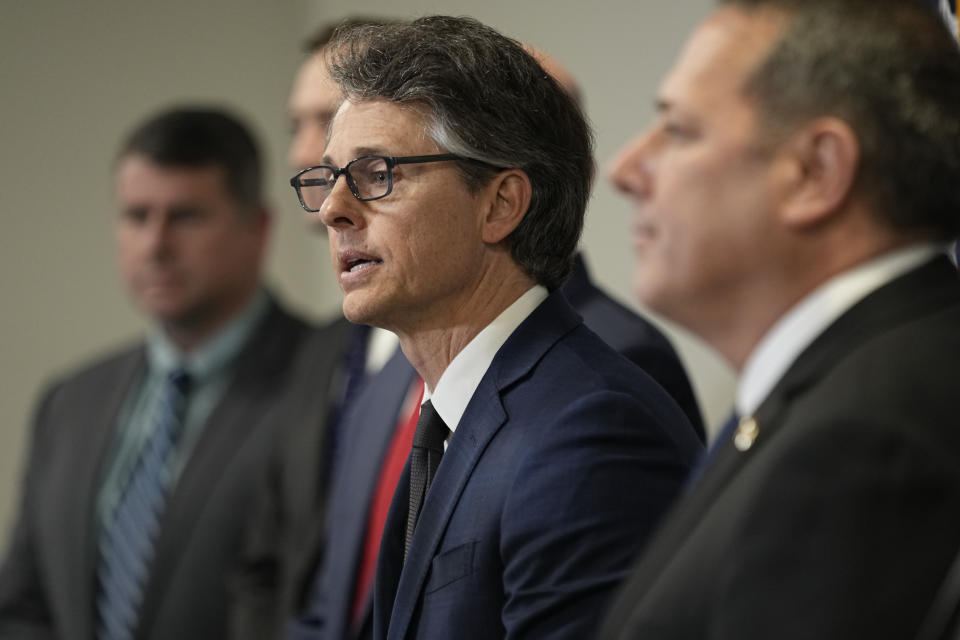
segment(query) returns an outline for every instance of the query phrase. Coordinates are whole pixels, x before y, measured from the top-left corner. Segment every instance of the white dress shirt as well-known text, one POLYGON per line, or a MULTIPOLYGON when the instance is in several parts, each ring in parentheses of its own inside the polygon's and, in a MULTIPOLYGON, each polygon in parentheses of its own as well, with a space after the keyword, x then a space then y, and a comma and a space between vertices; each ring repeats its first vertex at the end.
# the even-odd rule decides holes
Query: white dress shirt
POLYGON ((801 353, 830 325, 855 304, 880 287, 931 259, 942 250, 941 246, 932 243, 916 244, 887 253, 830 279, 805 297, 776 322, 760 341, 746 361, 739 383, 735 406, 738 416, 749 416, 753 414, 801 353))
POLYGON ((473 338, 454 358, 442 374, 434 389, 425 388, 423 402, 431 400, 433 406, 451 432, 455 431, 464 412, 479 384, 500 348, 517 328, 549 295, 544 286, 534 285, 473 338))

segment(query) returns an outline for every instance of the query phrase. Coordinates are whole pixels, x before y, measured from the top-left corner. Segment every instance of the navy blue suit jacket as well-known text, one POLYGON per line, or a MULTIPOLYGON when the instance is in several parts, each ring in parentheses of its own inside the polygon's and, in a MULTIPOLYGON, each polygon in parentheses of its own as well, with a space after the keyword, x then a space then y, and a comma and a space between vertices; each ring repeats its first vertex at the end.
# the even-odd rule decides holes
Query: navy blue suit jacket
MULTIPOLYGON (((302 574, 308 578, 294 589, 307 599, 300 603, 302 614, 292 624, 288 638, 326 638, 338 640, 370 637, 372 624, 372 593, 368 600, 367 611, 358 625, 352 628, 350 618, 357 571, 361 559, 371 498, 408 389, 417 373, 398 350, 392 360, 376 375, 369 380, 349 413, 344 418, 342 459, 351 461, 339 466, 331 485, 327 536, 315 535, 316 559, 322 558, 322 546, 327 548, 317 576, 315 568, 302 574)), ((678 356, 667 338, 652 323, 615 301, 591 281, 584 260, 578 254, 571 276, 562 290, 577 312, 582 315, 586 326, 597 333, 607 344, 642 368, 662 386, 678 404, 703 440, 703 426, 692 388, 678 356)))
POLYGON ((375 586, 373 638, 584 638, 594 628, 609 596, 626 574, 631 561, 680 488, 688 469, 699 453, 701 443, 681 411, 660 386, 590 331, 560 293, 556 291, 521 324, 499 351, 471 399, 444 456, 424 504, 406 563, 402 563, 409 473, 402 474, 383 533, 375 586))
POLYGON ((399 349, 381 370, 367 381, 344 418, 343 464, 337 465, 330 495, 325 557, 319 574, 314 574, 313 583, 307 591, 312 591, 311 601, 306 603, 306 612, 291 623, 287 639, 369 637, 372 618, 372 593, 368 598, 367 610, 357 628, 351 628, 352 601, 356 586, 356 579, 363 552, 370 506, 384 460, 394 433, 402 406, 417 374, 399 349))
POLYGON ((702 440, 706 440, 704 427, 694 392, 685 370, 674 348, 668 339, 652 322, 622 305, 593 283, 581 254, 576 254, 572 274, 563 287, 564 294, 574 308, 583 318, 585 325, 596 333, 616 351, 638 365, 666 390, 682 409, 702 440))

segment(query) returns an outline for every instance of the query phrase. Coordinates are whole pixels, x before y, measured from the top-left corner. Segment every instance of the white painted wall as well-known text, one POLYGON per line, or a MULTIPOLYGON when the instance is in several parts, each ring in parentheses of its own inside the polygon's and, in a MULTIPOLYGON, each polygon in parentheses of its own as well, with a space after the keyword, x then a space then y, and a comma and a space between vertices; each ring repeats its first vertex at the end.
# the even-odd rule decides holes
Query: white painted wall
MULTIPOLYGON (((30 413, 43 382, 141 330, 142 322, 125 297, 115 273, 111 226, 111 163, 116 145, 134 123, 160 106, 187 100, 222 103, 233 107, 258 130, 270 164, 269 191, 278 221, 270 265, 271 278, 289 301, 317 316, 336 310, 340 299, 329 270, 325 240, 305 232, 304 216, 286 182, 286 95, 303 39, 317 23, 355 13, 412 17, 432 13, 470 15, 553 54, 569 67, 583 86, 589 115, 595 126, 601 172, 588 217, 583 244, 595 276, 619 299, 636 308, 631 291, 632 262, 627 236, 629 205, 606 184, 602 165, 649 120, 654 89, 689 28, 707 9, 709 0, 688 0, 682 3, 604 0, 587 3, 440 0, 355 0, 349 4, 300 0, 170 0, 160 3, 83 0, 72 3, 36 0, 4 3, 0 27, 0 298, 5 302, 0 317, 0 549, 12 520, 30 413)), ((688 336, 668 327, 690 371, 709 423, 714 426, 730 407, 732 388, 730 373, 710 351, 688 336)))

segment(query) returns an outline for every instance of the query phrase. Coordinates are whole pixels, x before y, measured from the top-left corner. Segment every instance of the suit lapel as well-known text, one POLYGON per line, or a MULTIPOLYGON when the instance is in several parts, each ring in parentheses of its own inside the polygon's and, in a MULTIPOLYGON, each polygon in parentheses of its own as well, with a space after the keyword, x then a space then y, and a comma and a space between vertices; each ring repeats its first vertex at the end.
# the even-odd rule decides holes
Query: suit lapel
POLYGON ((274 462, 277 466, 271 472, 280 484, 280 515, 288 524, 283 544, 286 570, 290 572, 291 597, 296 606, 303 605, 311 587, 314 570, 320 561, 325 539, 327 483, 329 475, 327 467, 327 429, 331 408, 338 403, 332 379, 340 373, 344 345, 351 339, 354 326, 342 318, 312 336, 308 345, 299 344, 296 348, 301 358, 306 358, 304 368, 294 379, 288 378, 287 385, 299 386, 301 390, 290 393, 297 403, 291 407, 282 443, 274 462), (316 393, 326 388, 327 393, 316 393))
MULTIPOLYGON (((427 575, 447 524, 455 509, 461 493, 485 447, 506 419, 496 390, 485 389, 482 409, 476 409, 479 390, 469 404, 470 408, 461 421, 461 427, 465 427, 469 418, 469 429, 458 428, 451 440, 424 503, 403 571, 400 576, 389 627, 388 638, 404 638, 422 591, 427 575)), ((409 492, 407 485, 404 501, 409 492)))
POLYGON ((378 555, 374 586, 374 612, 373 635, 374 640, 382 640, 387 637, 398 589, 401 572, 403 568, 404 536, 409 494, 409 459, 402 472, 390 506, 385 524, 378 555))
MULTIPOLYGON (((449 444, 424 503, 406 562, 397 577, 387 639, 398 640, 406 636, 423 591, 433 558, 439 547, 448 523, 457 507, 459 499, 476 465, 490 441, 508 419, 501 403, 501 393, 530 371, 545 353, 563 336, 582 322, 560 292, 551 295, 516 329, 497 354, 473 395, 449 444)), ((409 474, 407 467, 404 472, 403 493, 398 489, 391 507, 394 531, 402 531, 406 518, 409 474)), ((389 575, 391 585, 399 562, 393 562, 389 575)), ((399 548, 401 558, 403 541, 401 534, 399 548)), ((386 583, 384 596, 391 596, 386 583)), ((381 546, 381 558, 385 550, 381 546)))
MULTIPOLYGON (((367 382, 343 421, 345 445, 341 459, 350 463, 340 465, 334 485, 340 489, 334 493, 328 527, 331 546, 337 552, 326 557, 326 570, 332 575, 334 584, 352 586, 329 596, 339 603, 330 607, 328 625, 331 637, 347 637, 351 621, 349 617, 359 568, 365 543, 371 499, 378 483, 382 464, 393 437, 400 412, 415 376, 415 372, 398 349, 381 371, 367 382)), ((317 534, 316 538, 319 542, 325 537, 317 534)))

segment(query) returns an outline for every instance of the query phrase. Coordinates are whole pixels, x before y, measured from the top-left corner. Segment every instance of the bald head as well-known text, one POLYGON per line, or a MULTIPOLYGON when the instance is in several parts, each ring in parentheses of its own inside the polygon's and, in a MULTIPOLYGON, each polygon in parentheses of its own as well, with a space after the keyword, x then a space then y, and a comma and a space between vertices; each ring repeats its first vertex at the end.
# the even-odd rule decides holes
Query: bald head
POLYGON ((582 107, 582 94, 579 86, 571 73, 558 60, 544 52, 526 43, 524 47, 527 52, 536 59, 541 66, 574 100, 578 105, 582 107))

